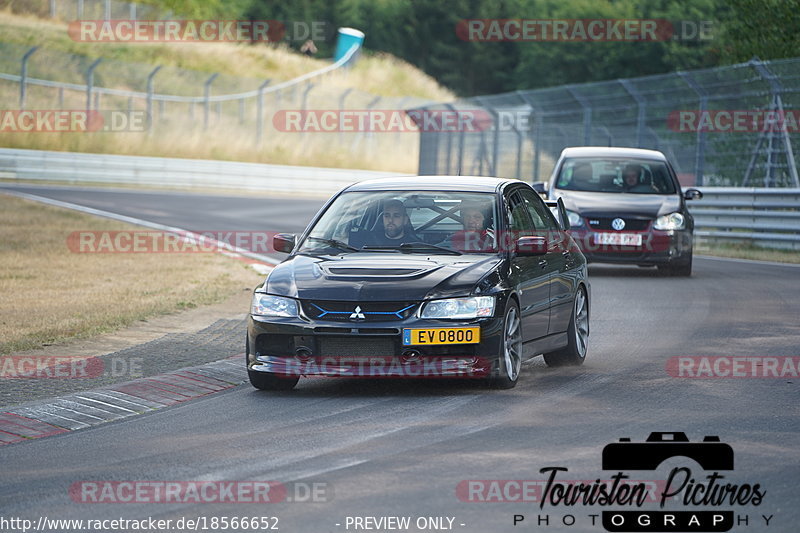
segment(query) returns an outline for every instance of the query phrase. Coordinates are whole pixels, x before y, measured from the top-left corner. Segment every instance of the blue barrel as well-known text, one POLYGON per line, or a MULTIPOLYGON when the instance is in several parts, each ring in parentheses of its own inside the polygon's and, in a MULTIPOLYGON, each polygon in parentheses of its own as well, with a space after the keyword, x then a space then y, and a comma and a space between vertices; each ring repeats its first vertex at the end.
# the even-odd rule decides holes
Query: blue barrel
POLYGON ((365 36, 364 32, 351 28, 338 28, 338 34, 337 43, 334 56, 334 62, 338 61, 345 56, 347 52, 353 45, 357 45, 359 49, 362 46, 365 36))

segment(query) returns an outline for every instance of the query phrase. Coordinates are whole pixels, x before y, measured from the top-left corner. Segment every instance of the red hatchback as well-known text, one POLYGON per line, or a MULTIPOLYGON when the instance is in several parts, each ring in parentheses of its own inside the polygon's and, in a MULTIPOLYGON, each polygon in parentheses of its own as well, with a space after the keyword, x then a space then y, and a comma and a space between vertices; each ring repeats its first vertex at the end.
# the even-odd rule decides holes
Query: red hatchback
POLYGON ((692 269, 692 253, 694 221, 686 206, 686 200, 702 198, 702 193, 696 189, 682 191, 673 168, 661 152, 641 149, 602 147, 572 147, 562 151, 546 190, 539 188, 552 200, 562 199, 567 210, 572 234, 588 261, 595 262, 635 264, 642 266, 656 266, 665 273, 678 276, 690 276, 692 269))

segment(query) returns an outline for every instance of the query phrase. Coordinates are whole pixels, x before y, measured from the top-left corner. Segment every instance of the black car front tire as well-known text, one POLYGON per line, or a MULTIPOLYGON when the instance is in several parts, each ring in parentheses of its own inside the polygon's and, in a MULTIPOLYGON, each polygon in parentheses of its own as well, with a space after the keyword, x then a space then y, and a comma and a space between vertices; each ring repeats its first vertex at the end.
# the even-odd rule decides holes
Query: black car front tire
POLYGON ((249 366, 250 360, 250 350, 249 333, 246 338, 246 346, 245 351, 247 370, 249 380, 252 386, 259 390, 272 391, 287 391, 293 389, 299 380, 299 376, 285 376, 267 372, 262 372, 250 370, 249 366))
POLYGON ((513 299, 509 299, 505 311, 503 323, 503 340, 501 350, 490 383, 493 388, 502 389, 510 389, 516 386, 520 374, 522 357, 522 327, 520 317, 519 307, 513 299))
POLYGON ((574 299, 571 319, 567 330, 568 344, 564 348, 542 355, 548 367, 569 366, 578 366, 584 363, 588 346, 589 326, 589 312, 587 295, 583 286, 579 286, 574 299))
POLYGON ((287 376, 266 372, 253 371, 248 369, 248 375, 251 385, 257 389, 267 391, 287 391, 293 389, 300 379, 296 376, 287 376))

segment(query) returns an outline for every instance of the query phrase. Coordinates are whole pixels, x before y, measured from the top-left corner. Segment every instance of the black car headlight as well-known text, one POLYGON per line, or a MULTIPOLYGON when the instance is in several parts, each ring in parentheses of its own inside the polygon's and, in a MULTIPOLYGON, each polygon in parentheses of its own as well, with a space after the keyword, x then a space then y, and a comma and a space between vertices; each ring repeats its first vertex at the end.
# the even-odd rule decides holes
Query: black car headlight
POLYGON ((256 292, 253 296, 251 307, 251 314, 255 316, 284 317, 298 317, 299 315, 297 302, 293 299, 265 294, 256 292))
POLYGON ((672 213, 660 216, 656 219, 653 228, 659 230, 681 230, 685 228, 685 218, 680 212, 674 212, 672 213))
POLYGON ((470 319, 486 317, 491 317, 494 311, 495 299, 493 296, 476 296, 478 297, 458 298, 437 300, 431 301, 425 304, 421 311, 420 318, 427 319, 470 319))

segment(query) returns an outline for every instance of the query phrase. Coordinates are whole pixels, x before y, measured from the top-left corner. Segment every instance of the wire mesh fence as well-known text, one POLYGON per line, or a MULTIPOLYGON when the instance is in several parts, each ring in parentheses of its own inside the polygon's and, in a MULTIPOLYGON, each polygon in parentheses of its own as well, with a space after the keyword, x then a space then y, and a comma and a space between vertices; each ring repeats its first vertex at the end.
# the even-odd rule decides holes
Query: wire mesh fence
POLYGON ((25 0, 21 2, 12 0, 0 0, 0 9, 9 11, 16 14, 25 14, 64 20, 88 19, 99 20, 130 19, 134 20, 165 19, 171 18, 172 14, 155 6, 133 2, 127 2, 116 0, 25 0))
POLYGON ((421 174, 488 174, 512 177, 535 182, 547 180, 560 152, 564 147, 586 145, 635 147, 661 150, 671 160, 683 184, 714 186, 800 187, 796 161, 800 142, 800 58, 766 62, 757 60, 727 67, 583 84, 468 98, 449 104, 429 106, 429 110, 450 109, 472 117, 479 113, 492 115, 489 125, 481 128, 421 132, 419 169, 421 174))
MULTIPOLYGON (((146 118, 138 133, 163 147, 171 143, 204 147, 197 157, 214 157, 206 148, 214 142, 222 149, 236 146, 237 150, 225 150, 228 158, 244 157, 248 160, 268 160, 257 153, 268 148, 274 152, 293 152, 293 156, 278 162, 303 162, 303 155, 325 152, 327 158, 316 162, 309 159, 308 164, 342 166, 353 160, 349 155, 357 153, 357 162, 369 157, 376 161, 366 168, 382 168, 381 158, 397 158, 397 164, 387 163, 386 168, 413 171, 416 163, 417 138, 406 131, 371 127, 368 120, 363 127, 349 123, 342 126, 341 117, 347 113, 386 110, 397 112, 431 102, 413 97, 403 98, 381 97, 348 86, 349 65, 358 50, 354 47, 338 61, 290 80, 259 79, 172 67, 96 58, 42 48, 0 42, 0 110, 83 110, 93 112, 121 111, 131 116, 137 113, 146 118), (306 120, 325 112, 333 115, 333 127, 323 128, 306 120), (286 115, 295 119, 294 128, 287 126, 286 115)), ((175 155, 195 157, 191 151, 184 150, 175 155)), ((164 151, 155 150, 155 155, 167 155, 164 151)), ((0 136, 9 129, 1 127, 0 136)), ((132 148, 122 153, 136 153, 132 148)))

